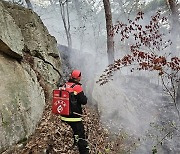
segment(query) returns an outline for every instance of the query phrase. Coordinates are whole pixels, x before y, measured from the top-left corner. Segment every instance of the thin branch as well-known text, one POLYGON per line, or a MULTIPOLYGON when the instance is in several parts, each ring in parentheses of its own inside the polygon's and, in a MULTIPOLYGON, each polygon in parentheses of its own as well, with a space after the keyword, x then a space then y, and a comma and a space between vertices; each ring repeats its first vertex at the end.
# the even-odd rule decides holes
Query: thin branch
MULTIPOLYGON (((168 89, 163 79, 163 77, 161 75, 162 83, 163 83, 163 85, 165 87, 166 90, 171 97, 173 101, 175 107, 178 115, 178 117, 180 121, 180 112, 178 108, 177 103, 176 103, 176 98, 175 99, 174 92, 173 92, 173 95, 172 92, 170 91, 170 89, 168 89)), ((171 84, 173 84, 171 83, 171 84)), ((172 86, 173 86, 173 85, 172 86)))
POLYGON ((173 127, 172 130, 170 130, 158 143, 154 146, 157 147, 160 143, 161 145, 161 143, 169 134, 173 133, 176 129, 177 128, 173 127))

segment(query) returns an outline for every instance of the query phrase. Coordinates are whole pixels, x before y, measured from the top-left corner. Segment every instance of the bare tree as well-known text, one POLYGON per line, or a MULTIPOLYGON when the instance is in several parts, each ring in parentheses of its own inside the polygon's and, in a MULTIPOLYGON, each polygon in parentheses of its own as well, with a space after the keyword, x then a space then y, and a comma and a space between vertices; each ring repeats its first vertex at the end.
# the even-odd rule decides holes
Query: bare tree
POLYGON ((61 15, 63 22, 64 26, 67 39, 69 49, 71 50, 72 48, 72 42, 70 30, 70 24, 69 15, 69 11, 68 0, 62 1, 64 0, 59 0, 60 9, 61 11, 61 15))
POLYGON ((81 4, 83 3, 78 0, 74 0, 73 3, 74 1, 75 8, 77 13, 79 26, 79 31, 80 35, 79 33, 80 43, 80 51, 82 51, 84 36, 84 32, 85 24, 83 20, 82 19, 83 17, 81 11, 81 4))
POLYGON ((52 7, 53 6, 54 7, 58 4, 59 0, 49 0, 49 1, 52 7))
POLYGON ((26 3, 28 8, 33 10, 33 7, 30 1, 31 0, 25 0, 26 3))
MULTIPOLYGON (((19 5, 23 5, 24 3, 24 1, 22 0, 12 0, 12 2, 19 5)), ((28 8, 33 10, 33 7, 30 1, 31 0, 25 0, 26 4, 28 8)))
POLYGON ((52 6, 53 4, 54 6, 55 1, 51 0, 49 0, 52 6))
POLYGON ((112 23, 112 15, 111 11, 110 2, 109 0, 103 0, 104 7, 105 13, 106 22, 107 38, 107 48, 108 60, 109 64, 110 64, 114 62, 114 40, 113 36, 109 35, 112 33, 112 28, 113 24, 112 23))

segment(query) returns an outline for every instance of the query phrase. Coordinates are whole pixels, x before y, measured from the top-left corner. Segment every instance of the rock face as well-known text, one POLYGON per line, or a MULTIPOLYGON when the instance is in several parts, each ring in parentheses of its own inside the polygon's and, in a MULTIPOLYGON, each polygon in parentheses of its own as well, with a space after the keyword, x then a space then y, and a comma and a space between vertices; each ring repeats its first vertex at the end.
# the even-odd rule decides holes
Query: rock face
POLYGON ((33 133, 37 124, 41 117, 46 103, 48 103, 50 99, 49 95, 56 86, 57 83, 61 77, 61 61, 55 38, 51 36, 39 17, 32 11, 6 2, 0 1, 0 72, 0 145, 0 153, 9 146, 23 140, 33 133))

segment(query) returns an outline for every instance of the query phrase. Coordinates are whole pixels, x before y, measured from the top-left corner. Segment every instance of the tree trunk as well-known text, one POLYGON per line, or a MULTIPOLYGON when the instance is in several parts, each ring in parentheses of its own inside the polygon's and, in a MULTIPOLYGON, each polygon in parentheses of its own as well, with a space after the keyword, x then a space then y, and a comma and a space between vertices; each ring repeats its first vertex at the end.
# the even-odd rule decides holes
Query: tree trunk
POLYGON ((176 101, 179 106, 180 103, 180 83, 179 81, 177 92, 176 101))
POLYGON ((72 48, 72 42, 70 30, 70 23, 69 16, 68 1, 67 0, 64 2, 61 1, 63 0, 59 0, 60 7, 61 11, 61 15, 63 22, 66 34, 68 45, 69 50, 73 49, 72 48), (65 4, 66 6, 66 12, 65 9, 65 4))
POLYGON ((79 32, 80 46, 79 50, 82 51, 84 38, 84 29, 85 25, 82 19, 82 15, 80 9, 81 3, 83 3, 78 1, 80 0, 73 0, 74 2, 74 3, 76 10, 78 18, 79 28, 79 32))
POLYGON ((26 3, 28 8, 33 10, 33 7, 30 1, 31 0, 25 0, 26 3))
POLYGON ((103 0, 104 7, 105 13, 106 22, 107 38, 107 48, 108 60, 109 64, 112 64, 114 61, 114 40, 113 36, 110 36, 112 28, 112 16, 110 4, 109 0, 103 0))
MULTIPOLYGON (((172 17, 171 26, 171 37, 172 35, 171 39, 172 38, 171 42, 172 40, 171 56, 174 57, 176 56, 179 57, 179 54, 177 49, 178 43, 177 38, 178 40, 179 32, 180 29, 179 28, 180 24, 179 19, 178 10, 176 0, 167 0, 169 8, 171 12, 171 19, 172 17)), ((175 100, 176 105, 177 103, 177 110, 180 103, 180 83, 179 81, 177 89, 175 89, 176 93, 175 98, 176 96, 175 100)), ((176 84, 175 82, 174 84, 176 84)))
POLYGON ((178 55, 177 50, 177 42, 178 44, 177 40, 179 33, 178 34, 180 24, 179 19, 177 5, 175 0, 168 0, 167 3, 168 1, 168 5, 171 12, 171 16, 172 18, 171 23, 171 27, 172 43, 172 57, 177 56, 178 56, 177 53, 178 55))

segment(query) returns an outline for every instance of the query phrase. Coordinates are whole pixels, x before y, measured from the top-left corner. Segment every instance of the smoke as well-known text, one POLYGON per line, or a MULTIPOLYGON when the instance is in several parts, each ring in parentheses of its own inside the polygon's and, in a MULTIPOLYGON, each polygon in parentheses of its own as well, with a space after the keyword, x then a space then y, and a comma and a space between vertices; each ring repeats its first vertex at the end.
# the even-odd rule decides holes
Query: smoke
MULTIPOLYGON (((103 53, 103 54, 94 52, 91 48, 88 50, 84 50, 81 54, 74 52, 71 56, 71 62, 74 67, 78 69, 82 70, 83 80, 82 80, 85 92, 89 99, 90 104, 97 105, 100 113, 102 123, 113 133, 123 131, 125 131, 129 136, 133 136, 135 138, 135 142, 139 145, 137 149, 132 152, 136 154, 140 153, 147 154, 152 152, 153 146, 158 146, 158 152, 166 154, 172 153, 176 153, 180 152, 178 140, 180 139, 179 135, 179 131, 174 128, 179 124, 177 113, 170 97, 164 92, 162 84, 157 72, 148 72, 144 71, 131 73, 128 69, 124 68, 120 71, 115 73, 113 77, 113 80, 102 86, 96 83, 99 77, 107 65, 107 55, 103 53), (169 136, 165 137, 169 132, 169 136), (171 129, 173 131, 171 134, 171 129), (162 141, 162 143, 158 143, 162 141)), ((118 56, 123 54, 121 53, 118 55, 118 56)))
MULTIPOLYGON (((99 77, 107 65, 107 55, 99 54, 95 53, 91 50, 79 54, 79 51, 74 51, 70 56, 71 65, 78 69, 82 70, 82 81, 84 90, 89 100, 89 104, 97 106, 100 113, 101 122, 113 133, 117 133, 122 131, 127 133, 129 137, 132 136, 135 138, 135 142, 140 146, 133 152, 147 154, 151 152, 154 145, 156 145, 170 130, 175 128, 172 125, 173 121, 176 125, 178 121, 177 113, 168 95, 164 93, 162 85, 158 76, 156 72, 148 72, 144 71, 131 73, 129 70, 124 68, 120 71, 115 73, 113 77, 113 80, 102 86, 96 83, 99 77)), ((170 152, 175 152, 179 151, 178 147, 179 143, 175 142, 180 139, 175 135, 179 131, 175 131, 172 139, 167 138, 163 141, 163 145, 158 148, 158 151, 162 153, 168 153, 171 148, 170 152)))
MULTIPOLYGON (((109 128, 110 131, 114 133, 116 132, 125 131, 129 137, 132 136, 135 138, 134 142, 140 146, 133 153, 140 153, 147 154, 151 152, 153 147, 159 143, 171 130, 175 131, 169 135, 170 137, 165 138, 162 142, 162 146, 158 147, 158 152, 163 153, 170 153, 179 152, 180 149, 178 148, 179 144, 177 141, 179 140, 179 136, 176 136, 179 132, 174 129, 173 122, 176 126, 179 123, 177 113, 169 97, 170 96, 165 95, 163 91, 162 86, 154 83, 154 79, 147 78, 146 73, 138 75, 138 72, 135 76, 133 75, 127 75, 119 72, 114 75, 113 80, 106 84, 102 86, 95 84, 92 97, 98 102, 98 107, 100 111, 101 119, 105 126, 109 128), (140 141, 137 140, 140 139, 140 141)), ((152 72, 152 77, 154 74, 152 72)))
MULTIPOLYGON (((88 23, 86 32, 83 37, 84 41, 83 42, 82 50, 73 50, 69 56, 69 60, 73 69, 80 69, 82 72, 82 81, 85 94, 88 96, 89 104, 98 106, 102 123, 112 132, 118 132, 122 130, 126 132, 129 135, 141 140, 136 142, 141 146, 133 153, 151 153, 152 147, 158 143, 173 127, 172 124, 177 124, 177 114, 174 109, 174 107, 168 95, 164 94, 161 82, 156 72, 144 72, 146 71, 130 73, 129 69, 123 69, 113 75, 113 80, 102 86, 96 83, 96 82, 108 64, 106 50, 106 32, 100 29, 104 27, 104 18, 98 18, 97 23, 92 21, 94 25, 91 27, 90 23, 88 23), (98 35, 100 31, 102 35, 98 35), (100 28, 97 27, 99 23, 100 28)), ((65 44, 65 36, 62 22, 60 22, 60 14, 54 11, 53 8, 38 10, 43 20, 51 34, 55 36, 59 44, 65 44)), ((179 144, 177 141, 179 141, 178 130, 173 132, 173 139, 167 138, 163 141, 162 149, 160 149, 160 153, 171 153, 180 152, 178 148, 179 144)), ((116 53, 116 58, 122 57, 129 49, 128 41, 124 43, 128 46, 116 45, 116 51, 121 51, 116 53)), ((82 44, 76 31, 72 34, 77 36, 73 40, 73 47, 78 49, 82 44)), ((144 18, 143 22, 148 24, 150 15, 144 18)), ((116 39, 116 44, 120 44, 118 36, 116 39)), ((79 25, 76 22, 75 25, 79 25)))

